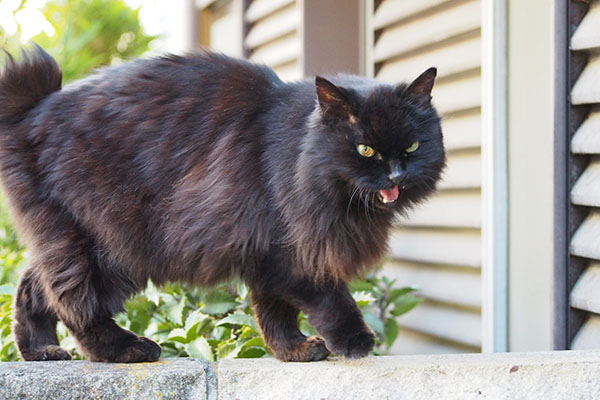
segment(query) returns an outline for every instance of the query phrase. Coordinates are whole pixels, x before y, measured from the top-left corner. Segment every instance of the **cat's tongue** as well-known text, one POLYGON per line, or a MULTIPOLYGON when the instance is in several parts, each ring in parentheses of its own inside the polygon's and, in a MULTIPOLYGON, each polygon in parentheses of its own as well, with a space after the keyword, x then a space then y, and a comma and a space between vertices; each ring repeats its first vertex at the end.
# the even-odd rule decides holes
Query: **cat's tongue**
POLYGON ((393 202, 397 200, 399 194, 399 190, 398 186, 394 186, 393 188, 389 189, 383 189, 378 192, 381 194, 383 203, 389 203, 393 202))

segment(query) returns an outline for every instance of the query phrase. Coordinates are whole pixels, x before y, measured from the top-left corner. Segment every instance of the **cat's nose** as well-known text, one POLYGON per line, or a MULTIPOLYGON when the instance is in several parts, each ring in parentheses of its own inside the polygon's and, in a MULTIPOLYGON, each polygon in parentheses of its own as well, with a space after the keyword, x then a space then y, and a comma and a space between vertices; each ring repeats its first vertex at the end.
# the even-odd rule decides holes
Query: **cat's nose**
POLYGON ((397 185, 399 185, 404 180, 406 176, 406 172, 405 170, 400 163, 396 162, 391 162, 390 165, 390 173, 388 177, 391 181, 397 185))

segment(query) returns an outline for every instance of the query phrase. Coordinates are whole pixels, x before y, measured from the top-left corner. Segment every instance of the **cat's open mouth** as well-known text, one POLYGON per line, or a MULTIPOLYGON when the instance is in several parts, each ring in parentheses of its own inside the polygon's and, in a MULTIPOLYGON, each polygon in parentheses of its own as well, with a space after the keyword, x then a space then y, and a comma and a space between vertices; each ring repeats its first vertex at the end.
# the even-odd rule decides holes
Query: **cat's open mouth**
POLYGON ((383 203, 387 205, 391 205, 395 203, 399 195, 399 190, 398 186, 394 186, 393 188, 389 189, 383 189, 379 190, 377 194, 380 201, 383 203))

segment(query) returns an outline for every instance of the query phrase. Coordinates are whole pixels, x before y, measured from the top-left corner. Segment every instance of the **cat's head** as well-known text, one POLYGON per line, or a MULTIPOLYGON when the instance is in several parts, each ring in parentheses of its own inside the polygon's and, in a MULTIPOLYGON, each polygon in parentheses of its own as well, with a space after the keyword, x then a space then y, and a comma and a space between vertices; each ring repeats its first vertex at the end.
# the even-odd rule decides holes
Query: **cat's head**
POLYGON ((309 140, 305 145, 305 151, 318 171, 314 171, 318 178, 332 178, 347 188, 348 195, 382 210, 391 209, 400 211, 420 201, 433 192, 445 165, 445 155, 439 116, 431 103, 431 92, 436 74, 435 68, 430 68, 409 84, 387 85, 350 77, 340 77, 333 79, 337 85, 322 77, 316 77, 317 106, 311 118, 309 140))

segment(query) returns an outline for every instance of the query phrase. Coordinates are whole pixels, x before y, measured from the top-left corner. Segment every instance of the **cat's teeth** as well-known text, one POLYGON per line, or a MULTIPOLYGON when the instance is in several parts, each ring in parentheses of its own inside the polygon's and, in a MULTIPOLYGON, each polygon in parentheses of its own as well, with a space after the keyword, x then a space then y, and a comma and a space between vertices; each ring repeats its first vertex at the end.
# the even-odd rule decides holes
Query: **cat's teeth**
POLYGON ((396 201, 399 195, 399 190, 398 186, 395 186, 391 189, 383 189, 379 191, 380 196, 382 201, 384 204, 391 203, 396 201))

